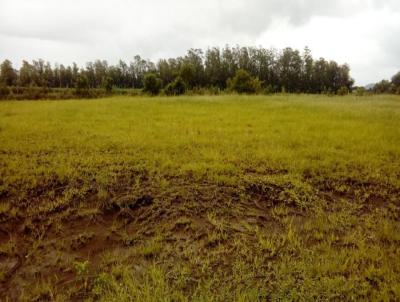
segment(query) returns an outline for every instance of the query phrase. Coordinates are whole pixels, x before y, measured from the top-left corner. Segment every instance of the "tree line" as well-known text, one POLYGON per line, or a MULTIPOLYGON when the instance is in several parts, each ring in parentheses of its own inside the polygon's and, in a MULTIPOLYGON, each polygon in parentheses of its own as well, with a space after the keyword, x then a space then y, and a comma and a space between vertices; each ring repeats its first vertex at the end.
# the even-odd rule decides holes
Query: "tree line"
POLYGON ((377 83, 372 87, 372 91, 375 93, 381 94, 388 93, 393 93, 400 94, 400 72, 399 72, 392 76, 392 77, 390 81, 384 79, 377 83))
MULTIPOLYGON (((75 88, 79 89, 102 88, 109 90, 116 88, 131 88, 146 89, 146 83, 153 87, 164 90, 173 94, 178 94, 187 90, 194 90, 202 88, 224 90, 233 86, 232 82, 243 86, 240 80, 244 80, 255 89, 272 92, 311 93, 340 93, 351 91, 354 82, 350 75, 350 67, 346 64, 341 65, 334 61, 321 58, 315 59, 307 47, 302 52, 288 47, 282 50, 268 49, 260 47, 233 47, 227 46, 222 48, 214 47, 205 50, 197 49, 191 49, 183 56, 175 58, 161 59, 155 63, 137 56, 129 63, 120 60, 118 64, 110 65, 106 60, 97 60, 93 62, 89 62, 83 67, 79 67, 74 62, 71 67, 60 64, 51 64, 41 59, 30 62, 24 60, 18 70, 14 68, 11 61, 5 60, 0 67, 0 83, 5 86, 61 88, 75 88)), ((254 90, 243 89, 243 92, 250 92, 254 90)))

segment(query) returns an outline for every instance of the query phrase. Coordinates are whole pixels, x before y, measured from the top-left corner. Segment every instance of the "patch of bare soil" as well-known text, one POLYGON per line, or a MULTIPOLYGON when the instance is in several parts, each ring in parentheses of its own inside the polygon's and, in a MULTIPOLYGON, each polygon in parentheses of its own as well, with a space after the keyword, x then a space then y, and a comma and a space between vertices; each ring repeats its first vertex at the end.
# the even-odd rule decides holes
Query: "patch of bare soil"
MULTIPOLYGON (((282 227, 279 221, 271 216, 269 209, 284 202, 293 217, 302 217, 302 211, 284 194, 289 188, 267 183, 249 183, 242 187, 221 186, 208 183, 198 183, 181 181, 168 190, 163 192, 149 185, 143 188, 139 194, 129 189, 120 189, 106 202, 96 202, 96 195, 88 196, 87 207, 79 206, 63 207, 39 217, 19 217, 7 219, 0 224, 0 242, 3 247, 0 253, 0 298, 16 301, 23 295, 30 296, 26 293, 43 281, 53 285, 55 290, 71 290, 71 300, 84 300, 88 285, 78 280, 75 264, 87 262, 89 266, 88 283, 90 284, 98 272, 106 270, 107 258, 113 251, 126 251, 125 256, 138 263, 151 260, 156 253, 162 261, 170 263, 184 261, 187 256, 186 250, 191 249, 198 255, 205 255, 221 244, 226 246, 225 253, 215 265, 222 269, 228 266, 234 247, 233 243, 236 233, 247 237, 250 242, 255 239, 246 226, 265 228, 277 232, 282 227), (162 243, 162 250, 153 249, 145 250, 141 254, 128 252, 135 248, 143 246, 156 237, 162 243), (217 231, 219 236, 209 236, 217 231)), ((320 189, 330 196, 336 197, 335 185, 321 184, 320 189)), ((41 295, 39 290, 32 298, 38 301, 52 298, 41 295)), ((350 183, 353 191, 359 187, 350 183)))

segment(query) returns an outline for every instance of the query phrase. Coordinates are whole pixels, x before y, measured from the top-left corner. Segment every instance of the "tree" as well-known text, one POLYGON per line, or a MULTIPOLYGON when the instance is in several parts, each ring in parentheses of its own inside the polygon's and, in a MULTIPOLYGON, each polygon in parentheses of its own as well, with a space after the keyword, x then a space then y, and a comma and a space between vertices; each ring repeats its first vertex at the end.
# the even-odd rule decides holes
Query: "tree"
POLYGON ((7 60, 6 60, 1 64, 0 69, 0 82, 7 86, 11 86, 16 85, 17 79, 17 74, 12 65, 11 61, 7 60))
POLYGON ((372 89, 374 93, 381 93, 379 94, 386 93, 390 93, 391 89, 391 85, 393 85, 387 80, 382 80, 374 85, 373 89, 372 89))
POLYGON ((181 95, 185 93, 186 89, 186 85, 182 78, 179 75, 172 83, 168 84, 165 88, 165 93, 168 95, 181 95))
POLYGON ((397 88, 399 88, 400 86, 400 72, 399 72, 393 76, 391 80, 392 84, 397 88))
POLYGON ((234 77, 235 74, 238 68, 238 64, 236 58, 235 60, 235 55, 231 48, 227 46, 222 50, 221 61, 221 66, 223 77, 228 79, 234 77))
POLYGON ((52 87, 61 87, 60 78, 60 68, 58 64, 56 63, 54 68, 53 71, 53 84, 54 86, 52 87))
POLYGON ((207 86, 217 87, 223 90, 226 86, 227 77, 224 75, 221 62, 220 49, 215 47, 207 50, 205 56, 205 76, 207 80, 207 86))
POLYGON ((112 91, 113 85, 113 81, 112 77, 108 76, 103 79, 103 81, 102 86, 105 90, 107 93, 111 93, 112 91))
POLYGON ((102 85, 103 81, 107 74, 108 65, 107 61, 103 60, 104 61, 98 60, 96 60, 93 65, 94 72, 95 76, 95 87, 99 87, 102 85))
POLYGON ((26 61, 24 60, 22 63, 22 65, 19 72, 19 83, 20 85, 25 87, 30 86, 33 82, 33 66, 26 61))
POLYGON ((284 87, 287 92, 301 92, 301 78, 302 66, 303 64, 302 59, 298 50, 294 50, 291 48, 285 48, 282 53, 278 61, 281 83, 281 87, 284 87))
POLYGON ((10 93, 10 88, 5 85, 4 83, 0 82, 0 99, 4 99, 7 98, 7 97, 10 93))
POLYGON ((363 87, 358 87, 355 92, 356 96, 364 96, 366 92, 365 88, 363 87))
POLYGON ((75 83, 76 94, 79 96, 88 96, 89 94, 89 82, 87 76, 84 74, 81 73, 77 75, 75 83))
POLYGON ((92 62, 88 62, 86 65, 86 68, 85 73, 87 77, 89 82, 89 86, 95 88, 97 83, 96 82, 96 78, 95 73, 94 66, 92 62))
POLYGON ((312 77, 312 92, 315 93, 321 93, 326 92, 329 88, 330 83, 328 83, 327 76, 327 74, 328 64, 324 58, 321 58, 314 62, 313 66, 312 77))
POLYGON ((233 91, 235 91, 239 93, 255 93, 259 91, 261 87, 261 82, 257 79, 252 77, 246 70, 240 69, 239 68, 233 78, 228 80, 228 88, 233 91))
POLYGON ((161 79, 164 86, 168 85, 167 84, 172 82, 174 78, 173 71, 168 61, 164 59, 160 59, 157 64, 157 68, 161 79))
POLYGON ((134 57, 134 62, 131 62, 131 65, 132 71, 135 76, 133 83, 133 87, 135 88, 139 88, 143 87, 145 74, 150 73, 154 73, 156 72, 156 68, 154 63, 143 59, 138 55, 134 57))
POLYGON ((49 62, 48 62, 44 65, 43 76, 43 85, 46 87, 54 87, 55 85, 54 73, 49 62))
POLYGON ((312 83, 313 85, 313 69, 314 61, 312 56, 311 51, 308 47, 305 47, 303 55, 303 59, 302 80, 302 91, 304 92, 311 93, 313 90, 312 83))
POLYGON ((181 77, 189 88, 193 88, 196 84, 195 74, 195 70, 194 66, 187 62, 184 62, 181 66, 180 71, 180 75, 181 77))
MULTIPOLYGON (((13 69, 10 61, 4 61, 0 69, 0 82, 11 85, 70 88, 75 87, 79 76, 86 76, 89 88, 103 87, 110 91, 111 87, 128 88, 143 88, 146 74, 153 74, 157 80, 153 82, 152 94, 157 93, 161 87, 173 94, 184 93, 187 88, 191 89, 203 87, 214 88, 219 91, 227 88, 229 78, 231 84, 240 85, 232 82, 235 78, 238 70, 246 71, 252 80, 247 82, 254 86, 246 92, 258 90, 260 85, 267 92, 284 90, 290 92, 323 93, 338 93, 344 87, 351 91, 354 82, 350 75, 350 68, 346 65, 341 65, 333 61, 328 61, 322 58, 314 60, 308 47, 301 54, 297 49, 287 48, 281 51, 256 47, 225 46, 221 49, 217 47, 207 49, 204 54, 201 49, 189 49, 184 57, 160 59, 156 66, 152 61, 143 59, 139 56, 135 56, 133 61, 128 64, 122 61, 114 65, 109 65, 105 60, 97 60, 86 64, 85 68, 81 69, 74 63, 69 66, 55 64, 53 70, 51 65, 40 59, 31 63, 23 61, 19 72, 13 69)), ((400 72, 392 78, 390 91, 395 93, 400 87, 400 72)), ((246 79, 238 77, 239 82, 246 79)), ((243 77, 243 71, 238 75, 243 77)), ((237 87, 240 91, 244 88, 237 87)))
MULTIPOLYGON (((76 63, 74 61, 73 64, 72 68, 70 67, 68 67, 68 68, 71 73, 71 85, 76 84, 77 79, 78 81, 79 73, 79 69, 76 63)), ((89 88, 89 83, 88 86, 89 88)), ((86 79, 87 81, 87 78, 86 79)))
POLYGON ((189 49, 187 53, 183 60, 183 63, 181 67, 181 75, 184 80, 186 80, 184 76, 189 76, 187 83, 191 88, 197 86, 199 87, 204 85, 204 70, 203 57, 203 53, 201 49, 189 49), (185 75, 185 71, 187 74, 185 75))
POLYGON ((143 90, 146 92, 150 93, 152 95, 157 95, 161 89, 162 83, 161 79, 156 76, 157 75, 153 73, 149 73, 144 76, 144 81, 143 86, 144 86, 143 90))
POLYGON ((40 59, 37 61, 33 60, 32 65, 33 71, 32 76, 34 85, 37 86, 41 87, 45 86, 44 75, 44 64, 45 64, 44 60, 40 59))
POLYGON ((348 95, 349 93, 349 89, 347 87, 343 86, 337 90, 337 95, 344 96, 344 95, 348 95))

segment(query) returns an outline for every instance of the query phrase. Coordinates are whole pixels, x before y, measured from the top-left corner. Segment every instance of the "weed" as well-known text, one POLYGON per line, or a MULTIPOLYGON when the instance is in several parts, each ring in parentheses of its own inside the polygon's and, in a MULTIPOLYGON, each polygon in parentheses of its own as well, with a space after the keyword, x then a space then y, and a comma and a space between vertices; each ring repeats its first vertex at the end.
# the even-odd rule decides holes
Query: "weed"
POLYGON ((145 244, 139 248, 139 254, 146 258, 152 258, 158 255, 161 251, 162 250, 161 237, 156 237, 152 239, 147 241, 146 244, 145 244))

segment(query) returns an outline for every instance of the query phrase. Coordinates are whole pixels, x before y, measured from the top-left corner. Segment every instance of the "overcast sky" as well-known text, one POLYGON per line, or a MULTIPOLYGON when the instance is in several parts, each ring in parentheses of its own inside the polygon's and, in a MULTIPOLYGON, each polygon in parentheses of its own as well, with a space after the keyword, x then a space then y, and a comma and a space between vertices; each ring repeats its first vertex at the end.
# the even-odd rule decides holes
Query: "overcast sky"
POLYGON ((96 59, 106 59, 111 63, 116 63, 120 58, 129 62, 136 54, 155 60, 159 58, 184 55, 187 49, 226 45, 257 46, 283 48, 288 46, 301 49, 309 45, 315 58, 321 56, 351 65, 351 73, 357 84, 362 85, 390 77, 400 70, 400 0, 203 0, 197 1, 183 0, 0 0, 0 60, 9 59, 18 67, 22 59, 30 60, 42 58, 51 62, 70 64, 74 61, 81 65, 96 59))

